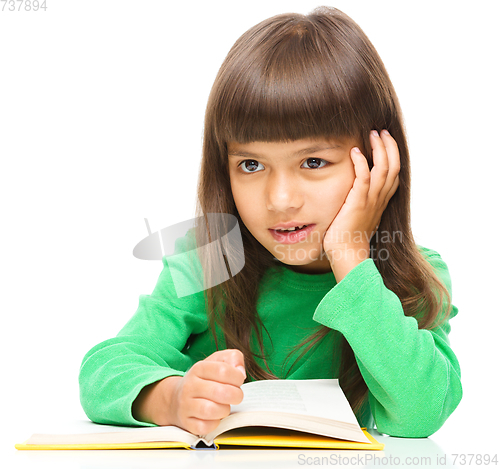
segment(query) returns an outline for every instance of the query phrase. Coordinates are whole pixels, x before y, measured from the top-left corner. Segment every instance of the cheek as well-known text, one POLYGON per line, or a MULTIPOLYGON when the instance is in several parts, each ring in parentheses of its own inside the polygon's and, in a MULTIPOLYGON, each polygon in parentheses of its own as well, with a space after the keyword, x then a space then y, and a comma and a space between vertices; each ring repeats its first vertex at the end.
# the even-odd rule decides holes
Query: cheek
POLYGON ((255 208, 255 197, 252 197, 245 188, 231 180, 231 188, 233 199, 239 214, 243 221, 247 219, 252 217, 252 208, 255 208))
POLYGON ((231 183, 231 190, 234 201, 237 206, 241 203, 240 202, 242 199, 241 191, 239 190, 238 186, 231 183))
POLYGON ((239 189, 237 184, 235 184, 233 179, 234 178, 230 177, 230 186, 233 199, 237 208, 238 208, 239 202, 241 198, 239 189))
POLYGON ((354 181, 354 175, 347 174, 343 177, 337 178, 327 181, 321 186, 320 190, 316 190, 314 193, 315 200, 318 205, 324 208, 325 212, 331 215, 335 215, 340 209, 345 201, 354 181))

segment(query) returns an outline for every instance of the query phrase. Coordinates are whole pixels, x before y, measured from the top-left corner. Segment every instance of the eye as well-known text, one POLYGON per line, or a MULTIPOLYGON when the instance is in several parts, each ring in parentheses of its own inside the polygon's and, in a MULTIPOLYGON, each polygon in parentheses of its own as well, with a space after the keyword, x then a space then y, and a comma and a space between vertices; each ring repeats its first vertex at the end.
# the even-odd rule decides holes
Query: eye
MULTIPOLYGON (((312 162, 311 164, 316 167, 310 168, 305 169, 321 169, 330 164, 329 162, 321 158, 308 158, 304 163, 312 162), (324 164, 320 167, 322 161, 324 164)), ((243 160, 239 165, 242 169, 243 172, 248 174, 252 173, 256 173, 259 171, 255 170, 248 171, 247 163, 251 163, 249 167, 254 167, 260 164, 257 160, 243 160)))
POLYGON ((309 169, 319 169, 329 164, 326 160, 319 158, 308 158, 305 163, 310 162, 314 162, 312 165, 316 167, 308 168, 309 169), (321 163, 319 162, 323 162, 326 163, 322 166, 317 166, 321 163))
POLYGON ((260 163, 255 160, 243 160, 239 165, 245 173, 252 173, 257 172, 256 170, 252 170, 248 171, 244 169, 246 168, 248 169, 247 163, 252 163, 248 166, 253 167, 254 167, 260 164, 260 163))

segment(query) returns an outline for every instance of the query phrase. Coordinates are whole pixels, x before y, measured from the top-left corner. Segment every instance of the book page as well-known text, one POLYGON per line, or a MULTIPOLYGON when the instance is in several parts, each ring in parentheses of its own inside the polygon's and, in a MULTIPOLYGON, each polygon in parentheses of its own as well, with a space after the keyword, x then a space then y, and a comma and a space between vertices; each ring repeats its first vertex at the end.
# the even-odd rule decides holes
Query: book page
POLYGON ((231 406, 231 414, 242 412, 266 411, 283 412, 325 418, 358 425, 356 418, 336 379, 317 379, 315 380, 274 380, 256 381, 243 384, 241 388, 244 393, 244 398, 241 404, 231 406))
POLYGON ((98 424, 88 421, 74 421, 57 424, 59 425, 49 424, 45 425, 40 431, 32 435, 26 442, 26 444, 46 445, 53 444, 57 445, 78 444, 119 444, 162 441, 180 441, 190 445, 195 444, 199 438, 180 428, 174 426, 152 427, 136 427, 105 425, 98 424))

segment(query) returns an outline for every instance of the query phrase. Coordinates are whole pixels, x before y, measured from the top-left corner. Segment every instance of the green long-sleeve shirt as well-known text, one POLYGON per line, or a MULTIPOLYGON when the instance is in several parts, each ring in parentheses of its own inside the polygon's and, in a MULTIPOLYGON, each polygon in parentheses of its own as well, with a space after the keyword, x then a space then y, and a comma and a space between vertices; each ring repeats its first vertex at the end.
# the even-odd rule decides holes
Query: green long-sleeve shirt
MULTIPOLYGON (((459 364, 449 344, 448 335, 450 328, 448 320, 438 328, 431 330, 418 329, 416 319, 405 316, 399 298, 383 284, 383 280, 372 259, 366 259, 352 270, 337 285, 333 272, 315 275, 296 272, 279 263, 267 271, 260 285, 257 311, 271 338, 263 334, 270 369, 279 378, 285 378, 284 362, 292 348, 323 324, 333 331, 296 363, 287 379, 337 378, 339 373, 341 334, 346 338, 353 350, 362 375, 369 389, 369 403, 362 415, 357 415, 360 425, 372 428, 374 421, 379 432, 402 437, 426 437, 437 431, 460 402, 462 395, 459 364)), ((216 350, 206 313, 203 292, 177 298, 168 262, 163 258, 164 267, 152 295, 140 295, 138 310, 116 337, 105 341, 92 348, 85 356, 80 371, 80 396, 82 405, 88 417, 97 423, 127 425, 151 425, 135 420, 132 414, 132 403, 144 386, 172 375, 183 376, 194 363, 205 358, 216 350)), ((421 251, 451 294, 451 282, 446 264, 435 251, 420 247, 421 251)), ((176 241, 176 248, 182 253, 188 251, 186 237, 176 241)), ((218 341, 224 345, 223 336, 217 328, 218 341)), ((295 354, 287 363, 288 368, 299 354, 295 354)), ((458 313, 454 305, 450 319, 458 313)))

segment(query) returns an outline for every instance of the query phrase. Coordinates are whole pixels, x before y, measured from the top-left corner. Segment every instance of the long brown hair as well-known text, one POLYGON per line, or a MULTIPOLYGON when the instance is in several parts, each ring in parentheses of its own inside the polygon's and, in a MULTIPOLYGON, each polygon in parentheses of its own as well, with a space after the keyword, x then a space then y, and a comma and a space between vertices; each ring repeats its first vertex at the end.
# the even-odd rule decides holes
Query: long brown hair
MULTIPOLYGON (((373 236, 370 242, 372 256, 386 287, 395 293, 401 301, 405 316, 416 317, 420 329, 436 327, 451 311, 451 300, 447 291, 417 247, 410 228, 410 172, 409 155, 402 115, 397 97, 384 65, 372 44, 357 24, 345 14, 335 8, 319 7, 309 14, 281 14, 263 21, 245 32, 232 47, 219 70, 209 97, 205 118, 203 153, 198 190, 197 216, 209 213, 229 213, 238 219, 244 248, 245 266, 239 273, 223 283, 205 291, 205 300, 211 327, 217 345, 216 325, 221 328, 227 348, 237 348, 244 354, 248 379, 277 379, 267 365, 262 335, 265 331, 256 309, 260 281, 268 268, 276 264, 273 255, 258 242, 241 221, 232 196, 228 166, 227 143, 231 141, 246 143, 255 141, 284 142, 306 138, 353 137, 364 143, 362 149, 371 169, 373 165, 369 135, 370 130, 387 129, 397 142, 400 154, 399 187, 389 202, 379 224, 379 232, 399 234, 393 238, 373 236), (252 336, 257 340, 258 350, 251 350, 252 336), (447 302, 445 315, 440 313, 447 302)), ((348 342, 343 339, 339 381, 354 411, 358 412, 367 399, 367 388, 348 342)), ((302 348, 300 358, 332 330, 320 325, 317 331, 296 347, 289 356, 302 348)), ((209 234, 213 240, 225 235, 216 228, 209 234)), ((204 260, 205 275, 210 275, 210 259, 204 260)), ((197 233, 198 243, 207 242, 201 234, 197 233)))

